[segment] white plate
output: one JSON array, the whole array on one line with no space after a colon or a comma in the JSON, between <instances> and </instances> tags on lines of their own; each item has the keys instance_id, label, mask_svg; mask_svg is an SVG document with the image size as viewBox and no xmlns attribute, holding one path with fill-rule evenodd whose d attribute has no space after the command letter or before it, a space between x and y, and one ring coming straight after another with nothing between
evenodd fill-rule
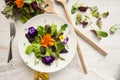
<instances>
[{"instance_id":1,"label":"white plate","mask_svg":"<svg viewBox=\"0 0 120 80\"><path fill-rule=\"evenodd\" d=\"M19 39L18 43L19 49L20 54L25 63L27 63L28 66L37 71L51 73L49 72L54 72L59 70L63 68L69 64L74 56L76 51L76 44L77 46L76 41L77 43L76 38L76 36L74 31L71 25L65 20L54 14L44 14L36 16L31 19L26 23L23 25L23 29L20 31L19 35ZM59 59L56 60L49 66L42 63L41 60L38 59L37 60L32 52L30 55L26 55L25 52L26 47L30 44L26 38L25 35L26 32L27 34L27 30L25 29L29 29L27 28L32 26L36 27L40 25L44 25L49 24L51 25L53 23L57 24L58 28L59 29L61 25L66 24L64 23L68 24L68 27L67 27L65 32L63 33L68 36L69 40L67 44L68 44L69 50L68 48L68 53L62 54L60 54L62 58L63 57L66 60L64 61L63 61ZM35 58L37 61L38 61L40 62L36 65L34 65Z\"/></svg>"}]
</instances>

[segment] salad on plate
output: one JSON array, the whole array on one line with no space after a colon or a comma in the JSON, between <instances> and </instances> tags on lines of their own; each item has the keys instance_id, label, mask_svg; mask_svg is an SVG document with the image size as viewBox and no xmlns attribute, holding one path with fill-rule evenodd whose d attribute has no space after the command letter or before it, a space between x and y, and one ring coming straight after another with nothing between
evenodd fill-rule
<instances>
[{"instance_id":1,"label":"salad on plate","mask_svg":"<svg viewBox=\"0 0 120 80\"><path fill-rule=\"evenodd\" d=\"M66 47L69 40L69 39L65 34L64 36L64 32L68 25L66 24L61 25L60 29L58 29L56 24L54 23L50 24L52 25L45 24L47 25L40 25L36 27L32 26L27 29L27 33L25 35L28 40L30 44L27 46L25 51L26 55L29 55L34 53L35 57L40 60L41 60L42 63L46 65L49 65L54 62L54 60L60 59L62 60L66 60L60 56L60 54L67 53L68 53L68 49L67 51Z\"/></svg>"}]
</instances>

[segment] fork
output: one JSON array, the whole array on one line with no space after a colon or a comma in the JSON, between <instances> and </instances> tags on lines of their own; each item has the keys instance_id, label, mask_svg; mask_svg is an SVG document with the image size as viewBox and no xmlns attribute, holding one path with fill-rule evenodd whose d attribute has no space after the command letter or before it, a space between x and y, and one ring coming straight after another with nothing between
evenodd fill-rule
<instances>
[{"instance_id":1,"label":"fork","mask_svg":"<svg viewBox=\"0 0 120 80\"><path fill-rule=\"evenodd\" d=\"M14 23L10 23L10 45L8 58L8 64L9 62L12 58L12 42L14 38L16 33L15 24Z\"/></svg>"}]
</instances>

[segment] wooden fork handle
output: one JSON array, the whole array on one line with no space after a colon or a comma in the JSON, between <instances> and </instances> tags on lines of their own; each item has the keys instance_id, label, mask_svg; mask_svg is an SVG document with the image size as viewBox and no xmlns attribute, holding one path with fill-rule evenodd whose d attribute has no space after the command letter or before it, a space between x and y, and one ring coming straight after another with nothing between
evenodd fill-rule
<instances>
[{"instance_id":1,"label":"wooden fork handle","mask_svg":"<svg viewBox=\"0 0 120 80\"><path fill-rule=\"evenodd\" d=\"M72 24L72 22L69 14L66 6L66 3L63 3L63 5L66 15L68 21Z\"/></svg>"},{"instance_id":2,"label":"wooden fork handle","mask_svg":"<svg viewBox=\"0 0 120 80\"><path fill-rule=\"evenodd\" d=\"M92 46L104 56L108 55L107 54L107 52L106 52L101 48L88 38L75 28L73 27L76 33L80 36L87 42Z\"/></svg>"},{"instance_id":3,"label":"wooden fork handle","mask_svg":"<svg viewBox=\"0 0 120 80\"><path fill-rule=\"evenodd\" d=\"M77 41L77 49L79 57L82 67L84 73L87 74L88 73L87 70L83 57L80 49L79 43Z\"/></svg>"}]
</instances>

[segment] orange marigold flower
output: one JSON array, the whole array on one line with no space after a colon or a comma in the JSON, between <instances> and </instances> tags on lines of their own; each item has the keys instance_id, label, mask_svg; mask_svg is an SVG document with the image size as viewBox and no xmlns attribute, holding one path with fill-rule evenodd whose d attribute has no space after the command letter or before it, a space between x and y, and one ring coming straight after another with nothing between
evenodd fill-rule
<instances>
[{"instance_id":1,"label":"orange marigold flower","mask_svg":"<svg viewBox=\"0 0 120 80\"><path fill-rule=\"evenodd\" d=\"M24 4L24 0L15 0L15 4L16 4L18 8L22 8Z\"/></svg>"},{"instance_id":2,"label":"orange marigold flower","mask_svg":"<svg viewBox=\"0 0 120 80\"><path fill-rule=\"evenodd\" d=\"M50 34L46 34L41 41L42 43L43 48L44 47L53 46L55 42L55 41L51 36Z\"/></svg>"}]
</instances>

